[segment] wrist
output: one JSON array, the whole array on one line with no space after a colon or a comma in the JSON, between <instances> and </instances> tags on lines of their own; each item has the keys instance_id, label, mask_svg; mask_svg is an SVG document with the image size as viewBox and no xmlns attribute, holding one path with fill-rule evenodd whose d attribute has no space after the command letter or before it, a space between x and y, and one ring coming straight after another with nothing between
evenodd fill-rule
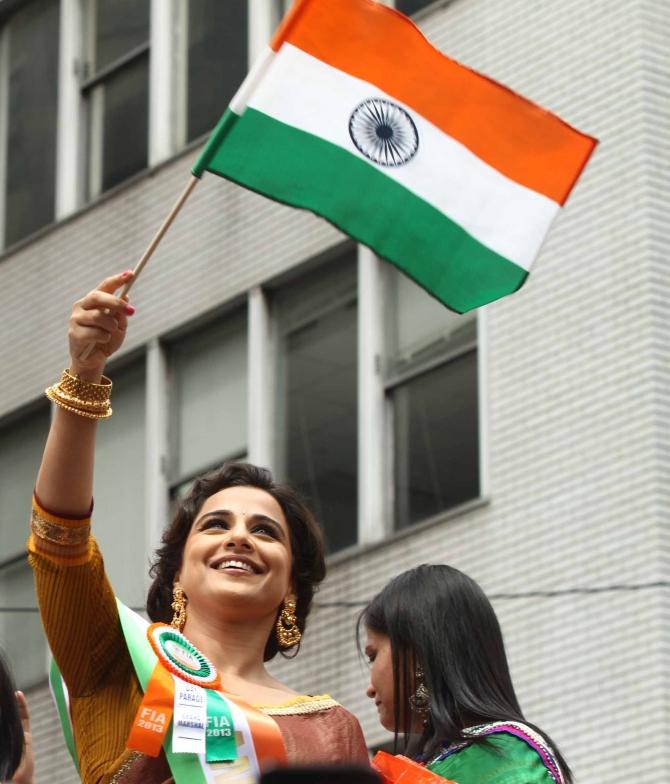
<instances>
[{"instance_id":1,"label":"wrist","mask_svg":"<svg viewBox=\"0 0 670 784\"><path fill-rule=\"evenodd\" d=\"M73 361L69 367L69 371L73 376L77 376L82 380L90 383L99 384L103 376L104 366L96 368L92 368L84 366L77 362Z\"/></svg>"}]
</instances>

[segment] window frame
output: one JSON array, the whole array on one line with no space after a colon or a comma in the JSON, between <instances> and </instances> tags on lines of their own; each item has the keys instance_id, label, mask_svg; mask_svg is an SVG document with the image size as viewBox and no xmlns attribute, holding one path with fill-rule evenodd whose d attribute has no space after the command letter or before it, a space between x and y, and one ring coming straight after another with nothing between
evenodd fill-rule
<instances>
[{"instance_id":1,"label":"window frame","mask_svg":"<svg viewBox=\"0 0 670 784\"><path fill-rule=\"evenodd\" d=\"M189 17L188 8L185 3L179 3L173 19L174 61L172 76L175 98L175 145L177 150L182 150L188 147L197 145L205 141L214 129L216 122L212 127L189 140L188 136L189 114L188 110L189 54ZM269 31L272 25L272 11L271 4L264 0L262 6L252 0L247 0L247 57L246 68L248 72L257 55L259 46L265 46L270 35ZM224 113L226 107L222 105L216 120Z\"/></svg>"},{"instance_id":2,"label":"window frame","mask_svg":"<svg viewBox=\"0 0 670 784\"><path fill-rule=\"evenodd\" d=\"M0 418L0 434L7 428L24 423L28 420L42 418L49 421L53 413L50 402L43 396L15 410ZM0 571L6 566L11 565L21 558L25 558L27 553L25 542L29 534L30 512L30 496L26 500L25 536L23 540L24 544L15 552L9 555L0 554ZM36 464L35 478L39 467L40 461ZM43 445L41 441L40 452L40 460ZM44 436L45 443L47 434L45 429Z\"/></svg>"},{"instance_id":3,"label":"window frame","mask_svg":"<svg viewBox=\"0 0 670 784\"><path fill-rule=\"evenodd\" d=\"M53 221L12 244L19 247L58 223L138 178L144 177L153 169L189 149L200 145L208 134L186 142L186 72L188 65L184 54L187 43L186 31L180 27L184 12L183 3L172 0L150 0L148 37L146 41L94 74L90 62L92 27L91 0L60 0L59 62L57 75L58 101L56 139L55 207ZM101 110L94 119L91 98L98 87L140 58L148 56L148 108L147 165L105 191L102 186ZM278 0L247 0L247 68L262 53L280 18ZM7 250L4 233L6 193L6 152L7 108L0 105L0 253ZM0 5L0 88L8 73L2 62L5 28L12 15L33 0L4 0ZM1 96L7 96L7 91L0 89ZM98 147L91 152L90 145Z\"/></svg>"},{"instance_id":4,"label":"window frame","mask_svg":"<svg viewBox=\"0 0 670 784\"><path fill-rule=\"evenodd\" d=\"M386 453L387 523L386 538L404 534L426 524L443 520L471 507L486 498L488 490L488 464L486 459L487 437L487 416L484 389L484 378L486 363L486 351L483 309L478 307L474 316L474 337L456 346L449 346L449 342L436 354L414 362L409 361L405 367L388 368L387 361L388 346L382 347L381 382L385 404L385 434L387 446ZM435 514L400 527L397 523L397 495L395 483L396 437L394 426L394 409L393 396L395 391L421 377L473 353L476 355L477 433L478 465L478 491L476 496L461 503L444 508ZM402 273L390 264L382 273L380 285L385 288L382 295L385 306L389 306L389 275Z\"/></svg>"},{"instance_id":5,"label":"window frame","mask_svg":"<svg viewBox=\"0 0 670 784\"><path fill-rule=\"evenodd\" d=\"M17 677L17 687L24 690L31 688L45 681L48 675L51 658L47 639L41 624L39 626L41 634L39 644L43 646L44 652L43 666L40 671L24 681ZM35 606L25 606L21 604L13 604L11 596L0 602L0 613L6 613L17 616L24 614L33 617L39 615L39 608L35 602ZM27 558L27 552L25 551L18 555L0 562L0 577L4 577L6 573L16 567L22 570L27 576L32 571Z\"/></svg>"},{"instance_id":6,"label":"window frame","mask_svg":"<svg viewBox=\"0 0 670 784\"><path fill-rule=\"evenodd\" d=\"M30 5L35 0L5 0L1 3L0 18L0 253L14 247L19 247L32 237L54 225L59 218L59 168L60 145L62 136L61 123L61 65L63 57L63 30L62 9L64 0L58 0L59 27L57 63L58 67L54 147L55 155L55 166L53 186L53 213L49 221L9 244L6 237L7 183L9 147L9 102L10 37L9 29L14 15Z\"/></svg>"},{"instance_id":7,"label":"window frame","mask_svg":"<svg viewBox=\"0 0 670 784\"><path fill-rule=\"evenodd\" d=\"M360 473L362 455L361 440L361 376L360 372L361 340L361 324L365 323L361 310L361 274L360 257L361 249L368 250L349 239L345 239L325 249L319 254L309 257L274 280L266 283L266 295L269 299L270 336L269 343L272 347L273 357L272 371L274 376L271 422L272 458L270 465L273 472L285 478L286 467L285 462L286 458L279 443L281 436L281 402L277 380L281 375L280 364L283 360L281 354L283 340L301 330L318 318L329 315L355 303L356 309L356 345L355 366L356 376L355 395L357 414L355 426L356 432L356 486L357 500L355 528L355 540L352 544L328 553L328 558L339 557L344 553L357 552L363 542L370 541L370 535L361 531L361 521L368 519L361 514L363 489ZM323 307L302 314L285 326L280 324L277 296L282 290L297 285L305 278L309 278L320 270L332 269L344 258L348 258L351 253L356 285L351 289L344 287Z\"/></svg>"},{"instance_id":8,"label":"window frame","mask_svg":"<svg viewBox=\"0 0 670 784\"><path fill-rule=\"evenodd\" d=\"M227 303L224 311L211 315L205 319L198 319L193 323L187 325L160 345L164 366L161 371L165 405L165 455L162 468L165 478L165 486L168 496L168 504L173 504L180 487L207 472L218 467L227 461L245 459L249 453L248 410L246 415L247 427L246 450L228 450L212 461L205 461L191 471L179 472L179 451L181 447L179 440L179 415L174 362L174 351L181 341L196 337L198 333L211 327L233 323L237 320L244 321L246 330L247 354L247 386L251 374L249 369L250 339L250 317L248 301L235 300ZM247 388L247 402L249 399L249 392ZM156 376L155 370L151 378Z\"/></svg>"},{"instance_id":9,"label":"window frame","mask_svg":"<svg viewBox=\"0 0 670 784\"><path fill-rule=\"evenodd\" d=\"M50 409L48 403L43 397L4 416L0 420L0 430L25 421L31 418L44 416ZM27 548L24 544L20 549L9 555L0 558L0 579L13 569L22 567L30 573ZM37 605L29 607L16 604L11 595L5 595L4 599L0 601L0 613L12 611L17 616L24 612L34 614L38 613ZM25 682L18 683L19 688L29 688L41 682L47 677L49 661L49 654L46 639L43 633L40 642L44 644L45 654L43 670L35 677ZM30 532L30 499L26 498L25 534L24 543Z\"/></svg>"},{"instance_id":10,"label":"window frame","mask_svg":"<svg viewBox=\"0 0 670 784\"><path fill-rule=\"evenodd\" d=\"M134 177L147 173L151 164L151 141L153 133L150 113L152 90L153 92L151 62L153 17L155 12L153 3L149 1L149 21L146 40L128 51L94 73L95 11L96 0L81 0L83 29L80 57L79 76L79 92L85 120L85 147L83 179L85 184L85 203L94 202L106 193L123 184ZM107 189L103 189L103 170L104 148L103 134L104 112L104 87L121 73L135 66L146 58L147 65L147 164L132 175Z\"/></svg>"}]
</instances>

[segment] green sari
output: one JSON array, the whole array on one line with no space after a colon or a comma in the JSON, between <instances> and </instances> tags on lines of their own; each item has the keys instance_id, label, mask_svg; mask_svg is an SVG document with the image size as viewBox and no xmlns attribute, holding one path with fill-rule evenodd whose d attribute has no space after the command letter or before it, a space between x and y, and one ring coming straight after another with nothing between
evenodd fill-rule
<instances>
[{"instance_id":1,"label":"green sari","mask_svg":"<svg viewBox=\"0 0 670 784\"><path fill-rule=\"evenodd\" d=\"M539 734L525 725L515 722L489 724L469 729L470 734L487 736L490 744L460 744L446 748L443 753L426 766L430 771L461 784L564 784L563 777L553 752Z\"/></svg>"}]
</instances>

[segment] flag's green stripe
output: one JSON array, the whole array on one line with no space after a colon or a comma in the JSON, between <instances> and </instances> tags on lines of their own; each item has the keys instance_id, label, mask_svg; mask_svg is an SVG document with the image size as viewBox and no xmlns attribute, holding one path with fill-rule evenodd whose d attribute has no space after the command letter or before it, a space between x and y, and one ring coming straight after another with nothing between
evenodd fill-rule
<instances>
[{"instance_id":1,"label":"flag's green stripe","mask_svg":"<svg viewBox=\"0 0 670 784\"><path fill-rule=\"evenodd\" d=\"M229 126L235 121L236 115L228 109L222 116L211 134L201 154L191 170L194 175L200 178L215 154L217 149L222 144L229 130Z\"/></svg>"},{"instance_id":2,"label":"flag's green stripe","mask_svg":"<svg viewBox=\"0 0 670 784\"><path fill-rule=\"evenodd\" d=\"M513 292L524 283L527 272L482 244L438 210L358 157L337 146L271 118L248 107L240 118L229 110L220 124L226 128L225 138L217 149L209 149L207 169L282 202L310 210L323 217L397 266L452 310L464 312Z\"/></svg>"},{"instance_id":3,"label":"flag's green stripe","mask_svg":"<svg viewBox=\"0 0 670 784\"><path fill-rule=\"evenodd\" d=\"M77 773L80 773L78 759L67 702L65 698L62 677L55 660L52 658L49 673L49 680L55 700L67 748L75 766Z\"/></svg>"}]
</instances>

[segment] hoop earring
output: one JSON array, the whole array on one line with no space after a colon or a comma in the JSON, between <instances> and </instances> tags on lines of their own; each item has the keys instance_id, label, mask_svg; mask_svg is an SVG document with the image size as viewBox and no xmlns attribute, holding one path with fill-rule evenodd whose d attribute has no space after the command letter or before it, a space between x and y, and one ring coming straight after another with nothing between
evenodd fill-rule
<instances>
[{"instance_id":1,"label":"hoop earring","mask_svg":"<svg viewBox=\"0 0 670 784\"><path fill-rule=\"evenodd\" d=\"M173 600L171 604L171 608L175 612L171 621L171 626L182 632L186 622L187 614L187 599L180 584L178 582L173 585Z\"/></svg>"},{"instance_id":2,"label":"hoop earring","mask_svg":"<svg viewBox=\"0 0 670 784\"><path fill-rule=\"evenodd\" d=\"M424 717L428 714L430 707L429 693L424 682L424 674L422 669L419 664L416 669L415 674L415 681L417 685L415 692L409 696L410 709L417 714Z\"/></svg>"},{"instance_id":3,"label":"hoop earring","mask_svg":"<svg viewBox=\"0 0 670 784\"><path fill-rule=\"evenodd\" d=\"M276 633L279 647L285 649L289 648L297 644L301 640L302 634L297 624L297 619L295 614L296 608L296 602L292 599L287 599L277 620L276 625Z\"/></svg>"}]
</instances>

